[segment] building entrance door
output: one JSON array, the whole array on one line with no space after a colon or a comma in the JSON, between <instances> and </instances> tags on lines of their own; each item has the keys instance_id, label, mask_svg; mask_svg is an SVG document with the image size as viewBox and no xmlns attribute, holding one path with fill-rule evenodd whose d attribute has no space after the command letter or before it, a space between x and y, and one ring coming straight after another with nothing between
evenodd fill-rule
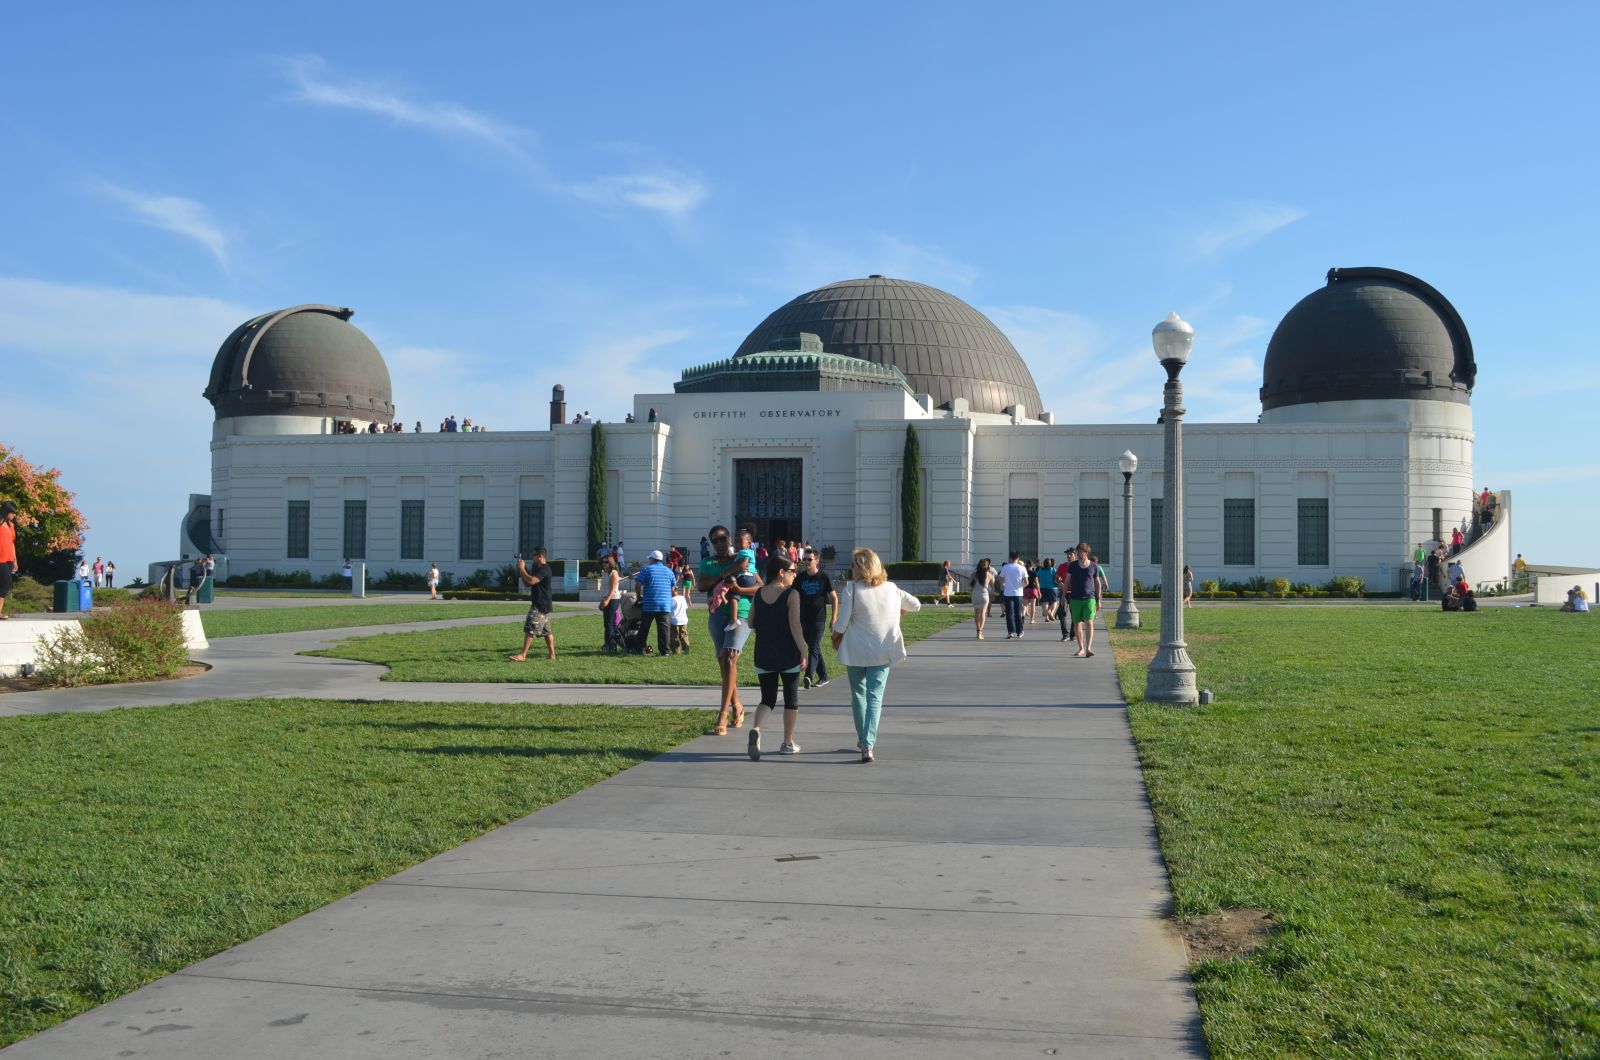
<instances>
[{"instance_id":1,"label":"building entrance door","mask_svg":"<svg viewBox=\"0 0 1600 1060\"><path fill-rule=\"evenodd\" d=\"M804 460L799 458L777 459L735 459L735 527L752 526L758 541L769 545L779 539L790 541L805 536L802 518Z\"/></svg>"}]
</instances>

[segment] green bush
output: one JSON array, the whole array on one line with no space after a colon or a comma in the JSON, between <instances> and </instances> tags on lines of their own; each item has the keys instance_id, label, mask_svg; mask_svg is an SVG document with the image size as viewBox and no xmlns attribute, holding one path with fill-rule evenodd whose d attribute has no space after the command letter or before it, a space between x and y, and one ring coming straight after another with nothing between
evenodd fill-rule
<instances>
[{"instance_id":1,"label":"green bush","mask_svg":"<svg viewBox=\"0 0 1600 1060\"><path fill-rule=\"evenodd\" d=\"M304 588L313 586L313 579L309 570L298 570L283 572L267 568L236 574L218 582L220 586L230 588Z\"/></svg>"},{"instance_id":2,"label":"green bush","mask_svg":"<svg viewBox=\"0 0 1600 1060\"><path fill-rule=\"evenodd\" d=\"M38 684L64 687L143 680L176 676L188 659L180 608L161 600L137 599L106 611L91 614L75 625L62 628L40 640Z\"/></svg>"},{"instance_id":3,"label":"green bush","mask_svg":"<svg viewBox=\"0 0 1600 1060\"><path fill-rule=\"evenodd\" d=\"M6 599L5 612L16 614L50 611L53 601L53 586L28 576L20 576L15 579L10 595Z\"/></svg>"},{"instance_id":4,"label":"green bush","mask_svg":"<svg viewBox=\"0 0 1600 1060\"><path fill-rule=\"evenodd\" d=\"M1357 576L1346 575L1332 577L1326 587L1330 592L1343 594L1347 596L1361 596L1364 589L1364 580Z\"/></svg>"},{"instance_id":5,"label":"green bush","mask_svg":"<svg viewBox=\"0 0 1600 1060\"><path fill-rule=\"evenodd\" d=\"M1200 587L1201 592L1208 594L1216 594L1221 588L1220 583L1215 579L1206 579L1201 582Z\"/></svg>"},{"instance_id":6,"label":"green bush","mask_svg":"<svg viewBox=\"0 0 1600 1060\"><path fill-rule=\"evenodd\" d=\"M1271 591L1273 595L1284 597L1289 595L1291 588L1290 580L1282 576L1271 580Z\"/></svg>"}]
</instances>

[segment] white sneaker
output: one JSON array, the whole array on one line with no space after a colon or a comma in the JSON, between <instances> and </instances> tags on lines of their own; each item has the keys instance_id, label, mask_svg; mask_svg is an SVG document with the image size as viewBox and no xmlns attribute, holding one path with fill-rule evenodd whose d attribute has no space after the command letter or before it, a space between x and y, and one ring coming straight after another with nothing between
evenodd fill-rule
<instances>
[{"instance_id":1,"label":"white sneaker","mask_svg":"<svg viewBox=\"0 0 1600 1060\"><path fill-rule=\"evenodd\" d=\"M796 743L791 741L782 743L780 747L780 754L798 754L802 748Z\"/></svg>"}]
</instances>

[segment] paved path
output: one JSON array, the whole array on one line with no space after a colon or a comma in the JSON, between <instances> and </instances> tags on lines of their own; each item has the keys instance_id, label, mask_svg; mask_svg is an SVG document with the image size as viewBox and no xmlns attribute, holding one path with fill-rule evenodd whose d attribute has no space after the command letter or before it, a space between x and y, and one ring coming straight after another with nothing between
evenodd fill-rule
<instances>
[{"instance_id":1,"label":"paved path","mask_svg":"<svg viewBox=\"0 0 1600 1060\"><path fill-rule=\"evenodd\" d=\"M896 1058L1204 1056L1182 945L1165 916L1170 894L1108 646L1093 660L1070 659L1053 634L976 642L965 625L923 641L892 675L876 766L858 764L844 680L804 695L799 755L747 760L741 735L707 736L13 1047L5 1059L110 1057L295 1058L649 1057ZM496 698L491 687L452 685L460 698ZM583 689L591 701L628 690ZM338 681L319 694L349 695Z\"/></svg>"}]
</instances>

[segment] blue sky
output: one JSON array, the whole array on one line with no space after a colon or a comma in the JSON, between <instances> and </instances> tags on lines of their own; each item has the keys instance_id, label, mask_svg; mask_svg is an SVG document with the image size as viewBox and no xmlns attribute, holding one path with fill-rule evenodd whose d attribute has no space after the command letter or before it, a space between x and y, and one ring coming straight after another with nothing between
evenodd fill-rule
<instances>
[{"instance_id":1,"label":"blue sky","mask_svg":"<svg viewBox=\"0 0 1600 1060\"><path fill-rule=\"evenodd\" d=\"M1472 333L1480 369L1474 403L1479 483L1516 491L1516 549L1543 563L1600 561L1590 528L1600 521L1600 459L1589 437L1600 380L1586 318L1597 283L1595 97L1590 47L1600 22L1595 6L1387 5L962 5L914 4L710 5L272 5L270 13L205 5L28 5L9 12L0 58L0 361L10 382L0 406L0 439L65 472L93 526L86 547L133 572L172 552L187 493L209 490L209 407L200 396L216 346L245 317L305 301L349 306L389 361L400 416L432 425L449 412L501 429L541 427L550 385L563 382L575 407L620 420L635 392L668 390L681 368L727 355L770 310L810 287L877 272L944 287L988 313L1022 351L1059 422L1149 422L1161 390L1148 329L1174 308L1198 331L1185 382L1193 420L1254 420L1262 356L1275 323L1334 266L1381 265L1417 274L1453 300Z\"/></svg>"}]
</instances>

